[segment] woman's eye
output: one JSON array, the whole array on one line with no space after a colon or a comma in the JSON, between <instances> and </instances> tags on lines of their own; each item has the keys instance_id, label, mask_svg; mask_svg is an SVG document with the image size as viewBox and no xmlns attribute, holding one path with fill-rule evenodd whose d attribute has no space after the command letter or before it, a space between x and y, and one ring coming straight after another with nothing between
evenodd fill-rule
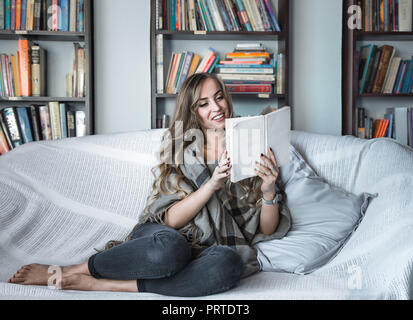
<instances>
[{"instance_id":1,"label":"woman's eye","mask_svg":"<svg viewBox=\"0 0 413 320\"><path fill-rule=\"evenodd\" d=\"M206 106L208 103L204 103L199 105L201 108Z\"/></svg>"},{"instance_id":2,"label":"woman's eye","mask_svg":"<svg viewBox=\"0 0 413 320\"><path fill-rule=\"evenodd\" d=\"M217 99L218 101L223 99L223 96L218 96Z\"/></svg>"}]
</instances>

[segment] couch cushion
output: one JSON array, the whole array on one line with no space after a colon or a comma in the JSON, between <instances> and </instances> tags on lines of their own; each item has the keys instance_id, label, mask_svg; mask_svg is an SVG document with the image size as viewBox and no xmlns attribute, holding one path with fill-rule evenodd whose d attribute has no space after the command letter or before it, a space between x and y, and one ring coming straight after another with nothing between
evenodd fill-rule
<instances>
[{"instance_id":1,"label":"couch cushion","mask_svg":"<svg viewBox=\"0 0 413 320\"><path fill-rule=\"evenodd\" d=\"M292 217L292 227L290 231L284 238L260 243L256 246L259 252L258 257L264 271L270 271L289 272L301 274L309 273L324 265L334 257L358 225L363 217L372 195L365 193L355 195L347 192L340 188L331 186L315 173L295 148L291 146L291 153L292 159L291 163L281 168L281 176L284 186L286 197L286 204L290 209Z\"/></svg>"}]
</instances>

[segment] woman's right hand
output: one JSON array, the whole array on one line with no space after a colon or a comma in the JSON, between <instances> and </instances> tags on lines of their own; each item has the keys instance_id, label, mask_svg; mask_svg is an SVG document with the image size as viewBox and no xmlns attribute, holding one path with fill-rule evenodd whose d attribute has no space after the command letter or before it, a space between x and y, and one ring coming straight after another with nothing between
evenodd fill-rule
<instances>
[{"instance_id":1,"label":"woman's right hand","mask_svg":"<svg viewBox=\"0 0 413 320\"><path fill-rule=\"evenodd\" d=\"M217 191L224 187L225 183L229 177L230 175L230 170L232 166L229 158L228 157L228 152L225 150L222 154L217 167L216 167L210 180L207 182L212 190Z\"/></svg>"}]
</instances>

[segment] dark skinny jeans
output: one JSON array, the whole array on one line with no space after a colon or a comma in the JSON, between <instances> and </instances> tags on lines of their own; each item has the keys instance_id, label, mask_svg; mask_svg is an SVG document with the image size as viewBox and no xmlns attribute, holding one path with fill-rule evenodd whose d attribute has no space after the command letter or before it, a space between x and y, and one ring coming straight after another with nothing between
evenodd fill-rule
<instances>
[{"instance_id":1,"label":"dark skinny jeans","mask_svg":"<svg viewBox=\"0 0 413 320\"><path fill-rule=\"evenodd\" d=\"M163 225L152 223L147 223L138 227L129 241L102 252L96 254L89 258L88 264L91 275L96 278L120 280L137 280L138 292L150 292L164 295L188 297L205 296L229 290L237 284L243 274L243 262L239 254L232 247L218 245L202 249L191 249L185 237L174 229Z\"/></svg>"}]
</instances>

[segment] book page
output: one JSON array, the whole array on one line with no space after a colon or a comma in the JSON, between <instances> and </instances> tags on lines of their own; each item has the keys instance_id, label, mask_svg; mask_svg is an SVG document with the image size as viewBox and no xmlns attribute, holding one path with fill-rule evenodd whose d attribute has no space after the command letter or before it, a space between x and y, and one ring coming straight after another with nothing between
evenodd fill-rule
<instances>
[{"instance_id":1,"label":"book page","mask_svg":"<svg viewBox=\"0 0 413 320\"><path fill-rule=\"evenodd\" d=\"M266 122L266 149L265 154L267 154L268 147L273 149L277 162L278 166L280 167L290 162L290 153L289 149L291 133L291 112L290 107L285 107L268 114L265 116Z\"/></svg>"},{"instance_id":2,"label":"book page","mask_svg":"<svg viewBox=\"0 0 413 320\"><path fill-rule=\"evenodd\" d=\"M254 162L259 160L260 154L265 152L265 147L264 116L258 116L256 117L252 117L236 118L232 124L232 131L231 129L226 132L228 136L227 141L229 141L230 145L228 145L229 151L231 158L232 169L231 170L231 182L234 183L257 175L253 172L255 167Z\"/></svg>"}]
</instances>

